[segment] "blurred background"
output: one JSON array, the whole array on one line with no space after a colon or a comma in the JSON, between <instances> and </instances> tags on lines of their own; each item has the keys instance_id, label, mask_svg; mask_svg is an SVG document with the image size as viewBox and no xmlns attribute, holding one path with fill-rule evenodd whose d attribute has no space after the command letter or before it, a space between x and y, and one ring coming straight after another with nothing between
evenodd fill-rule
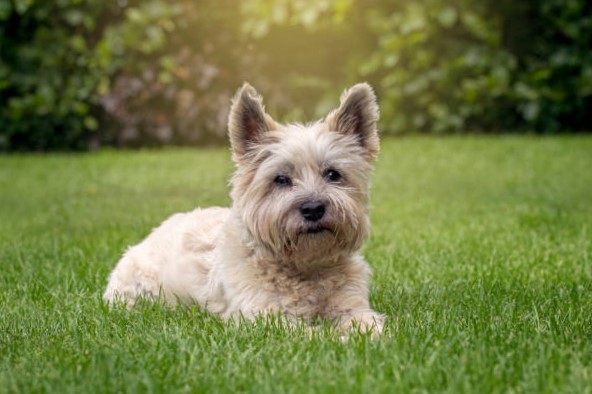
<instances>
[{"instance_id":1,"label":"blurred background","mask_svg":"<svg viewBox=\"0 0 592 394\"><path fill-rule=\"evenodd\" d=\"M367 81L375 87L381 106L381 133L386 134L433 133L568 133L592 131L592 1L588 0L292 0L142 0L0 0L0 151L92 150L102 146L131 147L169 145L208 145L224 143L227 113L231 97L243 81L249 81L262 93L269 113L280 121L315 120L337 105L340 92L354 82Z\"/></svg>"}]
</instances>

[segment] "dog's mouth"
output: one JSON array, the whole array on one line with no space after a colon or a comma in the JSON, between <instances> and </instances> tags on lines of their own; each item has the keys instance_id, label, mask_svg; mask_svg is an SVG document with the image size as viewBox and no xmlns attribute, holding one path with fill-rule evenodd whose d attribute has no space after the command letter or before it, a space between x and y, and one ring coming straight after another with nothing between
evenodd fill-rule
<instances>
[{"instance_id":1,"label":"dog's mouth","mask_svg":"<svg viewBox=\"0 0 592 394\"><path fill-rule=\"evenodd\" d=\"M304 228L300 233L306 235L318 235L326 233L332 233L333 231L328 227L320 225L316 225L318 226L312 226Z\"/></svg>"}]
</instances>

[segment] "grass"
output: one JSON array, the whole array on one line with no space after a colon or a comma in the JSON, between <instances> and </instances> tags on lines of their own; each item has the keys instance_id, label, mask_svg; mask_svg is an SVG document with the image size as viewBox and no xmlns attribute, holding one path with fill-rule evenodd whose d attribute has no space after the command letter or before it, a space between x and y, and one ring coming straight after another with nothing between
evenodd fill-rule
<instances>
[{"instance_id":1,"label":"grass","mask_svg":"<svg viewBox=\"0 0 592 394\"><path fill-rule=\"evenodd\" d=\"M126 246L137 242L169 214L197 206L229 204L227 180L232 169L227 150L103 151L91 154L0 156L0 392L238 392L485 392L592 392L592 137L535 138L531 137L482 138L478 137L385 139L374 179L371 238L363 250L375 271L371 299L374 308L388 314L387 334L374 341L360 334L343 343L324 331L312 338L282 329L271 321L227 326L209 314L185 306L172 310L150 304L132 311L110 310L99 300L108 275Z\"/></svg>"}]
</instances>

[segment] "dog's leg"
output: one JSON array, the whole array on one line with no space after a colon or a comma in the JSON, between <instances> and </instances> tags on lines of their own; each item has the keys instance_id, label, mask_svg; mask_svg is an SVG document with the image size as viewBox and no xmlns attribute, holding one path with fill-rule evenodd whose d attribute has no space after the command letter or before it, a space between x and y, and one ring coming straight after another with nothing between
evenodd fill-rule
<instances>
[{"instance_id":1,"label":"dog's leg","mask_svg":"<svg viewBox=\"0 0 592 394\"><path fill-rule=\"evenodd\" d=\"M368 300L368 291L363 281L356 284L358 285L349 286L333 295L328 306L326 318L330 319L335 322L342 332L346 333L354 330L358 330L365 333L368 332L375 336L381 334L384 328L385 316L371 309Z\"/></svg>"},{"instance_id":2,"label":"dog's leg","mask_svg":"<svg viewBox=\"0 0 592 394\"><path fill-rule=\"evenodd\" d=\"M127 252L119 262L109 278L109 282L103 298L107 303L124 302L129 307L134 305L137 297L142 296L156 299L159 295L160 285L156 271L150 264L141 258L146 258L146 256L138 256L133 249Z\"/></svg>"},{"instance_id":3,"label":"dog's leg","mask_svg":"<svg viewBox=\"0 0 592 394\"><path fill-rule=\"evenodd\" d=\"M339 326L342 332L349 332L356 329L364 333L370 333L374 336L381 334L384 328L385 316L370 309L365 310L346 310L342 315L337 317Z\"/></svg>"}]
</instances>

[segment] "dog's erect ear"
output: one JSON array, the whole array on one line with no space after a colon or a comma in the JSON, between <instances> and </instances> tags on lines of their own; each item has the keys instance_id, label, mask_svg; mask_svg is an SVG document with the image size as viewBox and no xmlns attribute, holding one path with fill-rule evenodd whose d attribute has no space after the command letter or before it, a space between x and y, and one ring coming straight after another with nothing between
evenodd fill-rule
<instances>
[{"instance_id":1,"label":"dog's erect ear","mask_svg":"<svg viewBox=\"0 0 592 394\"><path fill-rule=\"evenodd\" d=\"M228 122L229 137L233 152L233 158L237 161L241 159L261 138L263 134L275 128L275 123L270 116L266 114L262 103L262 98L254 88L246 82L238 91L233 99Z\"/></svg>"},{"instance_id":2,"label":"dog's erect ear","mask_svg":"<svg viewBox=\"0 0 592 394\"><path fill-rule=\"evenodd\" d=\"M340 107L327 115L325 122L327 126L330 130L336 131L344 134L355 135L360 143L366 150L369 160L373 160L376 156L379 150L379 139L376 126L379 116L379 111L375 95L372 88L366 83L360 83L344 91L340 99Z\"/></svg>"}]
</instances>

